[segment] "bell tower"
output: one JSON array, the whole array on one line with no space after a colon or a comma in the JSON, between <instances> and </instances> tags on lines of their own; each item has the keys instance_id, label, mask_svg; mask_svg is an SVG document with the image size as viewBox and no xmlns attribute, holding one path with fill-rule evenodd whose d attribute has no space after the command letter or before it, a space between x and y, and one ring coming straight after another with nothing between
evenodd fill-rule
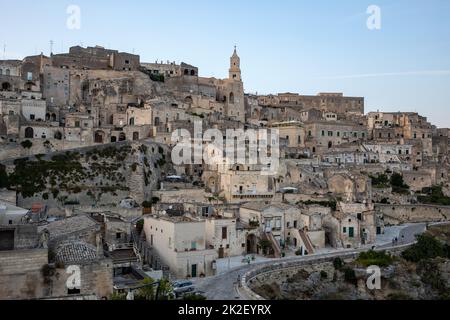
<instances>
[{"instance_id":1,"label":"bell tower","mask_svg":"<svg viewBox=\"0 0 450 320\"><path fill-rule=\"evenodd\" d=\"M240 57L237 55L236 46L234 48L234 52L230 59L229 79L231 80L238 81L242 81L241 75L240 62Z\"/></svg>"}]
</instances>

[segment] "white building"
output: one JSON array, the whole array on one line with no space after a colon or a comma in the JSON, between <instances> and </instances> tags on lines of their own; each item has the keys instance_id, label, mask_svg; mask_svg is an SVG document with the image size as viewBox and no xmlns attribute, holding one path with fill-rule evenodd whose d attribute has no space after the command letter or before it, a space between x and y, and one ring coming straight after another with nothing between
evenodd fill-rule
<instances>
[{"instance_id":1,"label":"white building","mask_svg":"<svg viewBox=\"0 0 450 320\"><path fill-rule=\"evenodd\" d=\"M185 216L181 217L157 216L149 216L144 218L144 230L148 245L152 248L151 265L156 268L168 267L171 273L178 278L186 278L204 276L211 276L215 274L215 263L218 256L217 251L213 249L209 249L206 242L205 221L191 218Z\"/></svg>"}]
</instances>

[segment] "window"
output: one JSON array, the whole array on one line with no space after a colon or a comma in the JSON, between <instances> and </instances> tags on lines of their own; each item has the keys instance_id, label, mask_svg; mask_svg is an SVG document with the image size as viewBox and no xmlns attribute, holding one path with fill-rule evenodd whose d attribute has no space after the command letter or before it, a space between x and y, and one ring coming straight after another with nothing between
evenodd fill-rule
<instances>
[{"instance_id":1,"label":"window","mask_svg":"<svg viewBox=\"0 0 450 320\"><path fill-rule=\"evenodd\" d=\"M30 114L30 120L34 120L35 119L35 115L34 114Z\"/></svg>"},{"instance_id":2,"label":"window","mask_svg":"<svg viewBox=\"0 0 450 320\"><path fill-rule=\"evenodd\" d=\"M346 233L347 232L347 228L345 227L343 227L343 233Z\"/></svg>"},{"instance_id":3,"label":"window","mask_svg":"<svg viewBox=\"0 0 450 320\"><path fill-rule=\"evenodd\" d=\"M32 72L28 72L27 75L27 79L28 81L32 81L33 77L33 76Z\"/></svg>"},{"instance_id":4,"label":"window","mask_svg":"<svg viewBox=\"0 0 450 320\"><path fill-rule=\"evenodd\" d=\"M79 289L74 288L72 289L68 289L68 295L76 295L81 293L81 290Z\"/></svg>"},{"instance_id":5,"label":"window","mask_svg":"<svg viewBox=\"0 0 450 320\"><path fill-rule=\"evenodd\" d=\"M227 239L227 227L222 227L222 238L223 240Z\"/></svg>"},{"instance_id":6,"label":"window","mask_svg":"<svg viewBox=\"0 0 450 320\"><path fill-rule=\"evenodd\" d=\"M191 241L191 250L196 250L197 246L197 244L194 240L192 243Z\"/></svg>"},{"instance_id":7,"label":"window","mask_svg":"<svg viewBox=\"0 0 450 320\"><path fill-rule=\"evenodd\" d=\"M116 233L116 239L121 239L121 233Z\"/></svg>"},{"instance_id":8,"label":"window","mask_svg":"<svg viewBox=\"0 0 450 320\"><path fill-rule=\"evenodd\" d=\"M323 137L324 135L325 137L325 131L323 129L321 133Z\"/></svg>"}]
</instances>

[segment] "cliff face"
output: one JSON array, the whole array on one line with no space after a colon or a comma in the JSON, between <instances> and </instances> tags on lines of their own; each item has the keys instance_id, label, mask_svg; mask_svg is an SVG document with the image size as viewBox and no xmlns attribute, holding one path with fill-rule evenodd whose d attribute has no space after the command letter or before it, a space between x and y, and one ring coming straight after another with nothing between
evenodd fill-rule
<instances>
[{"instance_id":1,"label":"cliff face","mask_svg":"<svg viewBox=\"0 0 450 320\"><path fill-rule=\"evenodd\" d=\"M99 206L118 205L120 201L126 198L132 198L139 205L145 200L151 198L151 189L156 189L162 173L167 172L168 167L166 159L170 156L168 150L164 147L151 142L125 142L120 144L101 146L51 154L16 160L9 167L9 182L18 192L18 204L23 207L30 208L32 204L37 202L46 204L50 208L58 208L62 209L66 206Z\"/></svg>"},{"instance_id":2,"label":"cliff face","mask_svg":"<svg viewBox=\"0 0 450 320\"><path fill-rule=\"evenodd\" d=\"M253 288L256 293L268 299L307 300L408 300L421 300L449 298L448 293L450 289L450 259L437 258L418 265L404 261L396 262L388 268L382 269L381 290L369 290L366 284L367 278L366 270L350 267L355 273L354 279L349 279L344 270L336 270L331 263L323 264L299 270L297 274L282 282L275 281Z\"/></svg>"},{"instance_id":3,"label":"cliff face","mask_svg":"<svg viewBox=\"0 0 450 320\"><path fill-rule=\"evenodd\" d=\"M437 300L450 298L450 240L450 225L431 226L426 234L418 237L418 242L404 251L398 256L393 256L380 252L369 252L360 254L357 259L345 263L340 260L301 266L289 273L274 272L259 279L252 286L252 290L261 296L268 299L307 300L410 300ZM367 284L368 279L367 266L380 265L381 274L380 289L370 289Z\"/></svg>"}]
</instances>

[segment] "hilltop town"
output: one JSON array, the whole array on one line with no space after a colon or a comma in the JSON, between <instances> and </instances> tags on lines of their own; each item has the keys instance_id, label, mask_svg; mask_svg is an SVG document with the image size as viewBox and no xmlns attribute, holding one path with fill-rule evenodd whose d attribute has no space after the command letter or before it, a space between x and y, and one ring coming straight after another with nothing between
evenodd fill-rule
<instances>
[{"instance_id":1,"label":"hilltop town","mask_svg":"<svg viewBox=\"0 0 450 320\"><path fill-rule=\"evenodd\" d=\"M234 268L261 262L269 264L316 255L371 249L380 246L406 244L407 240L390 236L393 229L416 223L442 223L450 220L449 156L449 128L436 128L424 115L413 112L382 112L366 110L364 97L348 97L341 93L320 93L316 95L285 93L262 95L246 93L237 48L231 54L228 79L202 77L198 68L187 63L163 62L145 63L137 55L104 48L74 46L68 53L30 56L20 60L0 60L0 289L0 299L107 299L123 297L139 287L146 278L170 281L188 279L202 287L203 280L225 274ZM277 139L262 138L270 147L257 149L257 155L276 156L276 168L269 163L230 160L228 154L216 161L174 162L174 150L183 132L191 144L206 147L203 132L199 135L198 126L223 133L223 143L229 142L226 130L276 133ZM251 145L245 137L235 148L248 153ZM206 155L215 158L217 149L204 147Z\"/></svg>"}]
</instances>

